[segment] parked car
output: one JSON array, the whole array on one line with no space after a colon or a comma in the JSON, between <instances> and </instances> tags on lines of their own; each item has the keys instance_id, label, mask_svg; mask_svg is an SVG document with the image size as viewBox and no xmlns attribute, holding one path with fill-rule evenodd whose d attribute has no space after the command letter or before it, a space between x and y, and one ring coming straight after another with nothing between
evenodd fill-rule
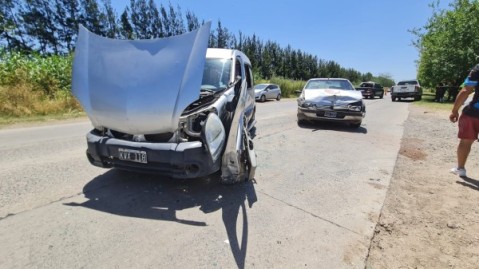
<instances>
[{"instance_id":1,"label":"parked car","mask_svg":"<svg viewBox=\"0 0 479 269\"><path fill-rule=\"evenodd\" d=\"M355 89L348 79L341 78L314 78L307 81L298 99L298 109L297 113L298 123L306 121L330 121L347 123L354 128L359 128L365 115L366 111L365 103L363 102L361 92Z\"/></svg>"},{"instance_id":2,"label":"parked car","mask_svg":"<svg viewBox=\"0 0 479 269\"><path fill-rule=\"evenodd\" d=\"M255 100L260 100L258 101L264 102L268 99L276 99L278 102L281 98L281 89L278 85L274 84L259 84L254 87L255 95Z\"/></svg>"},{"instance_id":3,"label":"parked car","mask_svg":"<svg viewBox=\"0 0 479 269\"><path fill-rule=\"evenodd\" d=\"M415 101L420 101L422 98L422 89L420 85L418 80L406 80L402 81L399 81L396 85L391 88L391 96L393 103L397 98L399 101L403 98L414 98Z\"/></svg>"},{"instance_id":4,"label":"parked car","mask_svg":"<svg viewBox=\"0 0 479 269\"><path fill-rule=\"evenodd\" d=\"M210 22L195 31L174 38L146 40L116 40L100 37L81 27L76 47L73 69L72 89L87 113L94 127L87 135L87 157L92 165L107 168L111 167L142 172L151 172L176 178L195 178L209 175L221 170L221 179L223 183L239 182L253 177L257 165L252 141L255 123L255 103L251 62L245 54L237 50L223 49L207 49Z\"/></svg>"},{"instance_id":5,"label":"parked car","mask_svg":"<svg viewBox=\"0 0 479 269\"><path fill-rule=\"evenodd\" d=\"M382 99L384 95L384 88L378 83L370 81L366 82L363 82L355 89L360 90L364 98L370 98L374 99L376 96Z\"/></svg>"}]
</instances>

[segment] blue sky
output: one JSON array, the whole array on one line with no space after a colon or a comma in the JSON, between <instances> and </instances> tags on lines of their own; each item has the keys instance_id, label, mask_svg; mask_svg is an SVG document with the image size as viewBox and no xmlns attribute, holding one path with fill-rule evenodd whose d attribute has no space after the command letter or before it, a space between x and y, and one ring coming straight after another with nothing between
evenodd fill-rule
<instances>
[{"instance_id":1,"label":"blue sky","mask_svg":"<svg viewBox=\"0 0 479 269\"><path fill-rule=\"evenodd\" d=\"M363 73L370 72L376 76L383 74L389 75L396 81L416 78L418 51L411 44L414 37L408 30L424 26L433 13L429 5L434 0L361 0L250 0L235 1L219 0L169 0L174 7L179 6L184 14L189 10L193 12L199 19L213 22L212 28L216 28L218 20L231 32L237 36L239 31L249 36L255 34L263 41L272 40L285 47L289 44L294 49L298 49L316 56L322 59L335 61L345 68L352 68ZM119 15L129 3L130 0L112 0L112 4ZM440 8L446 8L454 0L440 0ZM157 5L168 6L168 1L156 0Z\"/></svg>"}]
</instances>

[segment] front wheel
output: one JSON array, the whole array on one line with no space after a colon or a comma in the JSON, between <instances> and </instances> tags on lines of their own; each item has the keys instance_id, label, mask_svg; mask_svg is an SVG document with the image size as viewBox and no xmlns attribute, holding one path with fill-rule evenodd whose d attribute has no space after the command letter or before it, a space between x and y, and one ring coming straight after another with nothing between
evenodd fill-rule
<instances>
[{"instance_id":1,"label":"front wheel","mask_svg":"<svg viewBox=\"0 0 479 269\"><path fill-rule=\"evenodd\" d=\"M265 102L266 100L266 99L265 95L261 95L260 100L260 102Z\"/></svg>"},{"instance_id":2,"label":"front wheel","mask_svg":"<svg viewBox=\"0 0 479 269\"><path fill-rule=\"evenodd\" d=\"M277 101L280 101L281 97L281 94L278 94L276 98Z\"/></svg>"},{"instance_id":3,"label":"front wheel","mask_svg":"<svg viewBox=\"0 0 479 269\"><path fill-rule=\"evenodd\" d=\"M396 101L396 97L392 97L392 102L395 102Z\"/></svg>"}]
</instances>

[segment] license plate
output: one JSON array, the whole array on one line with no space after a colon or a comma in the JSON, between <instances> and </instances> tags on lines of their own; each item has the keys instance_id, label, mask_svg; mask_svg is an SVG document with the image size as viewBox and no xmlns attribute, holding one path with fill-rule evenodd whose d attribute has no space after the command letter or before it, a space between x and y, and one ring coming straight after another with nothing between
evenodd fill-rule
<instances>
[{"instance_id":1,"label":"license plate","mask_svg":"<svg viewBox=\"0 0 479 269\"><path fill-rule=\"evenodd\" d=\"M141 163L147 163L147 155L145 151L136 150L119 148L118 151L120 160L136 162Z\"/></svg>"},{"instance_id":2,"label":"license plate","mask_svg":"<svg viewBox=\"0 0 479 269\"><path fill-rule=\"evenodd\" d=\"M325 117L329 117L333 118L337 117L337 112L333 111L325 111L324 114Z\"/></svg>"}]
</instances>

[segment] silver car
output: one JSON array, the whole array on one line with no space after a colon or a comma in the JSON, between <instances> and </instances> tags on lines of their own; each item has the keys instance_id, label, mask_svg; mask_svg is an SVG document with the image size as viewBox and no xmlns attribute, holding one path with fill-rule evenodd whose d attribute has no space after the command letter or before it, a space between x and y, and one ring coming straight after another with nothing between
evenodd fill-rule
<instances>
[{"instance_id":1,"label":"silver car","mask_svg":"<svg viewBox=\"0 0 479 269\"><path fill-rule=\"evenodd\" d=\"M276 99L278 102L281 98L281 89L278 85L274 84L259 84L254 87L255 95L255 99L258 101L264 102L268 99Z\"/></svg>"},{"instance_id":2,"label":"silver car","mask_svg":"<svg viewBox=\"0 0 479 269\"><path fill-rule=\"evenodd\" d=\"M111 167L142 172L151 172L178 178L195 178L209 175L221 170L222 183L234 183L252 178L255 172L256 162L252 140L256 123L252 68L249 58L240 51L223 49L207 49L210 22L198 30L172 38L145 40L114 40L100 37L81 27L76 47L73 69L72 89L87 113L94 127L87 135L87 157L92 165L107 168Z\"/></svg>"},{"instance_id":3,"label":"silver car","mask_svg":"<svg viewBox=\"0 0 479 269\"><path fill-rule=\"evenodd\" d=\"M297 100L298 104L298 109L297 113L298 123L311 120L316 121L326 121L343 122L347 123L354 128L359 128L365 115L366 111L365 104L362 99L362 95L361 91L357 91L350 82L349 80L342 78L313 78L306 83L302 91L300 96Z\"/></svg>"}]
</instances>

